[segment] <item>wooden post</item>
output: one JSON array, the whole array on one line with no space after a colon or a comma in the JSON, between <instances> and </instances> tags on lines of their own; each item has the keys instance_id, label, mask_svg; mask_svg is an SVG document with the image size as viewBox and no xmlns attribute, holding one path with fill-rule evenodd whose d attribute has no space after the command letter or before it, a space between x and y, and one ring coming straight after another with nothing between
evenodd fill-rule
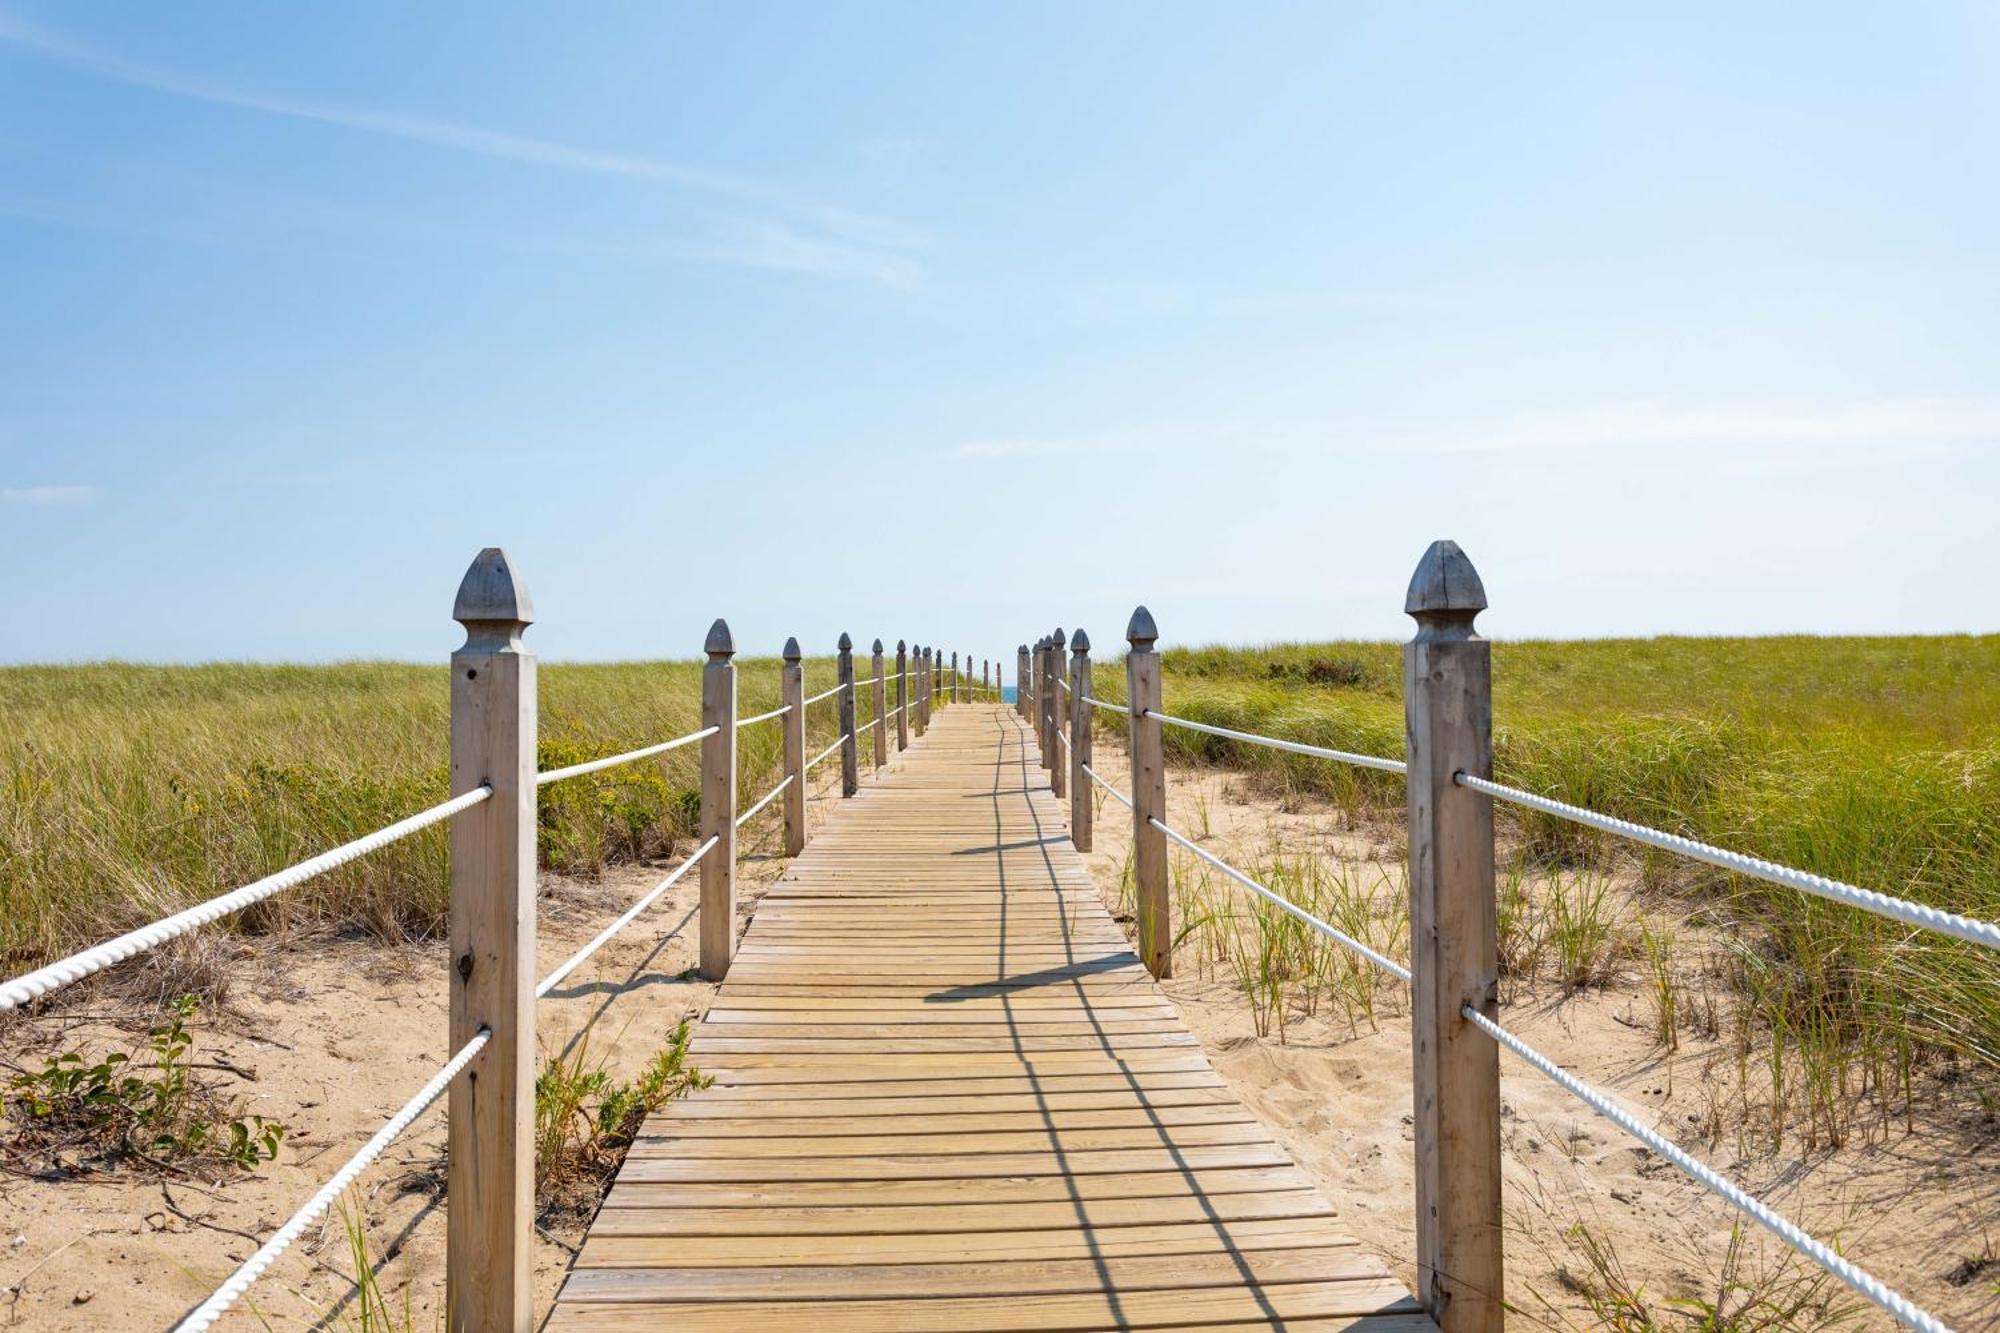
<instances>
[{"instance_id":1,"label":"wooden post","mask_svg":"<svg viewBox=\"0 0 2000 1333\"><path fill-rule=\"evenodd\" d=\"M992 663L990 659L982 659L981 688L982 694L990 696L992 692L991 671Z\"/></svg>"},{"instance_id":2,"label":"wooden post","mask_svg":"<svg viewBox=\"0 0 2000 1333\"><path fill-rule=\"evenodd\" d=\"M455 1051L485 1028L492 1033L486 1048L450 1086L448 1106L449 1163L447 1237L448 1327L452 1333L489 1329L525 1332L534 1326L533 1290L536 853L537 670L520 637L534 616L529 596L501 548L487 548L474 559L458 590L453 615L466 629L466 643L451 656L450 788L455 796L488 784L493 795L450 822L450 942L454 967L450 990L449 1049Z\"/></svg>"},{"instance_id":3,"label":"wooden post","mask_svg":"<svg viewBox=\"0 0 2000 1333\"><path fill-rule=\"evenodd\" d=\"M884 663L884 646L881 638L875 638L871 649L873 728L873 768L878 771L887 763L887 738Z\"/></svg>"},{"instance_id":4,"label":"wooden post","mask_svg":"<svg viewBox=\"0 0 2000 1333\"><path fill-rule=\"evenodd\" d=\"M1050 693L1050 769L1052 794L1059 799L1064 798L1068 790L1069 764L1061 742L1066 738L1066 696L1061 686L1067 675L1066 653L1068 642L1064 632L1058 629L1052 641L1050 652L1051 686Z\"/></svg>"},{"instance_id":5,"label":"wooden post","mask_svg":"<svg viewBox=\"0 0 2000 1333\"><path fill-rule=\"evenodd\" d=\"M963 700L960 692L961 684L961 679L959 671L959 653L955 651L951 654L950 669L951 674L947 697L947 702L955 704Z\"/></svg>"},{"instance_id":6,"label":"wooden post","mask_svg":"<svg viewBox=\"0 0 2000 1333\"><path fill-rule=\"evenodd\" d=\"M1162 725L1153 714L1162 704L1160 659L1154 648L1158 630L1147 608L1139 606L1128 624L1127 684L1130 720L1135 881L1140 955L1155 978L1171 976L1171 929L1166 836L1150 821L1167 817Z\"/></svg>"},{"instance_id":7,"label":"wooden post","mask_svg":"<svg viewBox=\"0 0 2000 1333\"><path fill-rule=\"evenodd\" d=\"M1031 695L1029 660L1029 649L1024 642L1017 649L1016 689L1017 693L1016 706L1025 721L1029 715L1029 702Z\"/></svg>"},{"instance_id":8,"label":"wooden post","mask_svg":"<svg viewBox=\"0 0 2000 1333\"><path fill-rule=\"evenodd\" d=\"M1090 779L1083 769L1091 762L1092 710L1081 701L1091 693L1091 673L1088 636L1079 628L1071 638L1070 680L1071 684L1070 707L1071 831L1073 844L1080 853L1092 851L1094 803Z\"/></svg>"},{"instance_id":9,"label":"wooden post","mask_svg":"<svg viewBox=\"0 0 2000 1333\"><path fill-rule=\"evenodd\" d=\"M734 956L736 901L734 872L736 863L737 761L735 733L736 695L733 636L724 619L716 619L703 647L708 659L702 675L702 725L718 729L701 742L700 834L704 842L713 836L718 842L703 859L700 882L699 971L704 978L718 982L725 977Z\"/></svg>"},{"instance_id":10,"label":"wooden post","mask_svg":"<svg viewBox=\"0 0 2000 1333\"><path fill-rule=\"evenodd\" d=\"M858 750L856 732L856 684L851 637L844 631L837 642L838 683L841 687L836 697L841 738L842 798L852 798L858 791Z\"/></svg>"},{"instance_id":11,"label":"wooden post","mask_svg":"<svg viewBox=\"0 0 2000 1333\"><path fill-rule=\"evenodd\" d=\"M909 690L908 661L905 640L898 640L896 663L897 670L895 691L897 707L896 721L897 747L898 752L907 750L909 731Z\"/></svg>"},{"instance_id":12,"label":"wooden post","mask_svg":"<svg viewBox=\"0 0 2000 1333\"><path fill-rule=\"evenodd\" d=\"M1490 798L1457 785L1456 775L1492 776L1490 644L1475 631L1473 620L1488 605L1477 571L1454 542L1438 540L1427 550L1410 582L1405 609L1419 625L1404 654L1412 973L1412 1021L1418 1297L1444 1333L1500 1333L1504 1320L1498 1045L1463 1017L1466 1005L1497 1018L1497 941L1492 806Z\"/></svg>"},{"instance_id":13,"label":"wooden post","mask_svg":"<svg viewBox=\"0 0 2000 1333\"><path fill-rule=\"evenodd\" d=\"M922 730L927 731L931 713L932 668L933 648L920 647L919 652L920 665L919 692L919 718Z\"/></svg>"},{"instance_id":14,"label":"wooden post","mask_svg":"<svg viewBox=\"0 0 2000 1333\"><path fill-rule=\"evenodd\" d=\"M798 856L803 850L809 838L805 765L805 687L801 648L796 637L789 637L784 646L781 673L781 703L789 709L780 720L783 742L783 776L791 780L781 797L784 845L786 856Z\"/></svg>"}]
</instances>

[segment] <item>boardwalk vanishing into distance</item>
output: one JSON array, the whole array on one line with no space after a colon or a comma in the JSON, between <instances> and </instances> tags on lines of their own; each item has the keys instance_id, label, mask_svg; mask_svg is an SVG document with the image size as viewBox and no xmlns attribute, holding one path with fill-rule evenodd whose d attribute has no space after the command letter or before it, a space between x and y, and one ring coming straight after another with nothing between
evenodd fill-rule
<instances>
[{"instance_id":1,"label":"boardwalk vanishing into distance","mask_svg":"<svg viewBox=\"0 0 2000 1333\"><path fill-rule=\"evenodd\" d=\"M943 1331L1299 1328L1394 1333L1435 1327L1382 1262L1337 1229L1331 1205L1225 1086L1098 898L1019 712L996 703L946 709L880 781L845 803L762 901L692 1048L717 1085L653 1114L595 1223L546 1327L564 1333L650 1329Z\"/></svg>"}]
</instances>

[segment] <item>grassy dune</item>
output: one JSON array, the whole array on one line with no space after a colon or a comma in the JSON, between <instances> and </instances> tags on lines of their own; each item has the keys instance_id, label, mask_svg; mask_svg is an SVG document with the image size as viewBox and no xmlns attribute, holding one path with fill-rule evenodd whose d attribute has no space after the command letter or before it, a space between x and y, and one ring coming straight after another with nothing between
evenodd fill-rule
<instances>
[{"instance_id":1,"label":"grassy dune","mask_svg":"<svg viewBox=\"0 0 2000 1333\"><path fill-rule=\"evenodd\" d=\"M278 869L448 796L448 680L442 667L353 662L319 668L222 664L182 668L116 664L0 669L0 904L0 956L8 973ZM694 830L698 812L697 746L558 785L541 793L540 851L547 867L574 872L656 850ZM542 666L540 767L549 768L670 738L699 727L698 662ZM442 926L447 905L446 836L442 825L350 864L246 913L241 925L252 931L308 923L354 924L394 937L426 935ZM766 791L779 761L779 727L768 722L739 733L744 800ZM778 660L740 659L739 712L762 712L778 703ZM809 708L808 742L828 743L835 733L834 699ZM807 661L808 693L835 679L832 659Z\"/></svg>"},{"instance_id":2,"label":"grassy dune","mask_svg":"<svg viewBox=\"0 0 2000 1333\"><path fill-rule=\"evenodd\" d=\"M1988 919L2000 918L2000 636L1920 638L1759 638L1497 643L1494 648L1496 775L1500 781L1852 882ZM1795 1044L1834 1083L1907 1082L1912 1066L1939 1055L2000 1071L2000 967L1990 952L1662 854L1646 853L1560 821L1502 807L1503 826L1523 859L1548 868L1632 857L1651 886L1734 932L1734 977L1782 1044ZM1400 757L1404 748L1398 644L1329 643L1258 648L1171 650L1164 655L1165 710L1191 719L1350 750ZM1356 815L1401 812L1402 779L1167 728L1170 754L1258 772L1273 782L1330 795ZM1123 672L1111 661L1095 673L1100 697L1123 699Z\"/></svg>"}]
</instances>

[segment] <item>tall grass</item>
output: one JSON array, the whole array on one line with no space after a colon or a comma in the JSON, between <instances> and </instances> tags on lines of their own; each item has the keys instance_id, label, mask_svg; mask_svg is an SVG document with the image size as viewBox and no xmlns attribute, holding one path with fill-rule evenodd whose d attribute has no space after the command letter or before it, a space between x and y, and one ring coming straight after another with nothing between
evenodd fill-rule
<instances>
[{"instance_id":1,"label":"tall grass","mask_svg":"<svg viewBox=\"0 0 2000 1333\"><path fill-rule=\"evenodd\" d=\"M1975 916L2000 919L2000 635L1923 638L1757 638L1495 643L1493 657L1497 778L1604 812ZM1811 1098L1830 1105L1843 1095L1907 1100L1911 1062L1932 1056L1967 1062L2000 1076L2000 962L1989 952L1711 868L1634 848L1566 822L1502 806L1503 832L1535 866L1587 875L1613 857L1630 860L1650 887L1713 910L1740 942L1739 983L1759 1020L1799 1055ZM1167 651L1164 662L1166 711L1221 726L1387 756L1403 754L1400 647L1392 643L1340 643ZM1355 821L1394 817L1404 806L1402 779L1167 727L1169 756L1249 771L1280 787L1329 796ZM1608 942L1596 885L1575 880L1549 939L1509 939L1504 948L1570 947L1562 967L1575 985L1589 981ZM1100 697L1123 699L1123 674L1107 663L1094 676ZM1120 726L1117 716L1097 713L1099 726ZM1808 1138L1836 1137L1824 1122Z\"/></svg>"},{"instance_id":2,"label":"tall grass","mask_svg":"<svg viewBox=\"0 0 2000 1333\"><path fill-rule=\"evenodd\" d=\"M230 664L166 667L109 664L0 670L0 970L12 972L273 871L441 800L448 794L448 679L444 668L371 662L309 667ZM539 853L548 869L587 875L611 862L660 852L695 830L698 813L697 750L692 747L545 788L540 795ZM699 727L699 663L543 665L538 766L549 768L666 739ZM239 927L254 931L317 924L361 927L391 938L427 937L441 928L447 909L447 832L441 825L350 864L242 914ZM747 801L767 789L779 760L780 729L770 722L739 732L742 797ZM762 712L778 703L778 661L740 659L740 711ZM834 699L809 709L809 745L835 735ZM831 683L832 659L809 660L808 680Z\"/></svg>"}]
</instances>

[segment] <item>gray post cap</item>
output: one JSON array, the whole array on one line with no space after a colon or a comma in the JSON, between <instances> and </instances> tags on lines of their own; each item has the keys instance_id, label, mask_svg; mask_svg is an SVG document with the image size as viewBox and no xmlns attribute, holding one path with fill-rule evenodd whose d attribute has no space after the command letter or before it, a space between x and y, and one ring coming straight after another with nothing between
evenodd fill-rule
<instances>
[{"instance_id":1,"label":"gray post cap","mask_svg":"<svg viewBox=\"0 0 2000 1333\"><path fill-rule=\"evenodd\" d=\"M1070 645L1073 651L1080 653L1087 653L1090 645L1087 635L1083 629L1079 628L1071 637Z\"/></svg>"},{"instance_id":2,"label":"gray post cap","mask_svg":"<svg viewBox=\"0 0 2000 1333\"><path fill-rule=\"evenodd\" d=\"M716 618L707 635L704 645L704 651L711 660L723 661L733 657L735 651L732 633L724 618Z\"/></svg>"},{"instance_id":3,"label":"gray post cap","mask_svg":"<svg viewBox=\"0 0 2000 1333\"><path fill-rule=\"evenodd\" d=\"M1136 651L1150 651L1159 634L1151 612L1143 605L1136 607L1129 621L1126 637Z\"/></svg>"},{"instance_id":4,"label":"gray post cap","mask_svg":"<svg viewBox=\"0 0 2000 1333\"><path fill-rule=\"evenodd\" d=\"M906 640L899 639L897 643L897 650L899 654L904 654L907 650Z\"/></svg>"},{"instance_id":5,"label":"gray post cap","mask_svg":"<svg viewBox=\"0 0 2000 1333\"><path fill-rule=\"evenodd\" d=\"M1408 587L1405 612L1422 622L1429 618L1469 621L1488 606L1482 582L1470 560L1454 541L1441 539L1432 543L1418 563Z\"/></svg>"},{"instance_id":6,"label":"gray post cap","mask_svg":"<svg viewBox=\"0 0 2000 1333\"><path fill-rule=\"evenodd\" d=\"M517 578L513 565L501 547L483 548L469 566L457 591L452 616L467 629L467 646L512 644L534 617L533 605L524 584Z\"/></svg>"},{"instance_id":7,"label":"gray post cap","mask_svg":"<svg viewBox=\"0 0 2000 1333\"><path fill-rule=\"evenodd\" d=\"M871 652L878 655L884 653L884 644L882 639L878 637L873 641Z\"/></svg>"},{"instance_id":8,"label":"gray post cap","mask_svg":"<svg viewBox=\"0 0 2000 1333\"><path fill-rule=\"evenodd\" d=\"M782 655L785 661L795 663L802 660L802 654L798 640L795 636L790 636L785 643Z\"/></svg>"},{"instance_id":9,"label":"gray post cap","mask_svg":"<svg viewBox=\"0 0 2000 1333\"><path fill-rule=\"evenodd\" d=\"M852 647L852 640L848 633L843 631L839 637L837 644L837 648L840 652L845 653L851 651Z\"/></svg>"}]
</instances>

